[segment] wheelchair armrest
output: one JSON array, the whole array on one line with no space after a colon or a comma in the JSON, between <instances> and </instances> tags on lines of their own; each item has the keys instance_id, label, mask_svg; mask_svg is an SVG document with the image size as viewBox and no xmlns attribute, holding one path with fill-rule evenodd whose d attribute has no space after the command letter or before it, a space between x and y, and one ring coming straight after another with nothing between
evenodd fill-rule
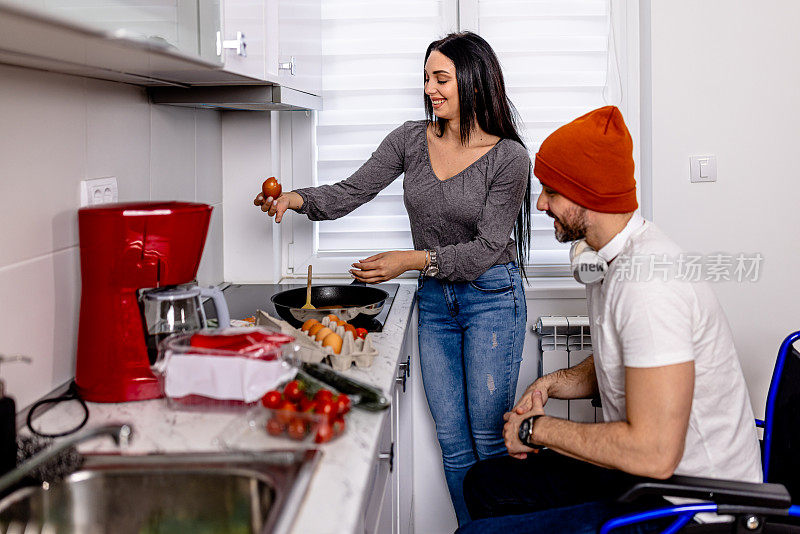
<instances>
[{"instance_id":1,"label":"wheelchair armrest","mask_svg":"<svg viewBox=\"0 0 800 534\"><path fill-rule=\"evenodd\" d=\"M652 496L694 498L721 504L745 505L761 507L778 508L788 508L791 504L791 498L784 485L771 483L754 483L684 476L673 476L665 480L650 480L638 483L625 493L618 500L622 502L631 502L641 496Z\"/></svg>"}]
</instances>

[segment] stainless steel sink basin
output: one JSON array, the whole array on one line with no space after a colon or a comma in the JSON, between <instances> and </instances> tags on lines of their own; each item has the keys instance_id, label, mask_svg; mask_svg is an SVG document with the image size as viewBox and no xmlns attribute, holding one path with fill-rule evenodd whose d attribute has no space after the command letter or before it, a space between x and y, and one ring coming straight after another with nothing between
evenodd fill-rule
<instances>
[{"instance_id":1,"label":"stainless steel sink basin","mask_svg":"<svg viewBox=\"0 0 800 534\"><path fill-rule=\"evenodd\" d=\"M0 525L28 525L34 532L139 534L160 533L224 534L288 532L320 455L317 450L234 453L139 455L87 455L83 467L60 482L19 489L0 502Z\"/></svg>"}]
</instances>

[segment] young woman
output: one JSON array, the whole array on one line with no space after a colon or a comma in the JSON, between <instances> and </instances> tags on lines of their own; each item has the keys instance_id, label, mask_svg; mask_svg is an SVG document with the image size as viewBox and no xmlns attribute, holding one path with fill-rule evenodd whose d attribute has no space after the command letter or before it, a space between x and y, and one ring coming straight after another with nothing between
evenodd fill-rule
<instances>
[{"instance_id":1,"label":"young woman","mask_svg":"<svg viewBox=\"0 0 800 534\"><path fill-rule=\"evenodd\" d=\"M530 158L518 134L499 63L489 44L475 33L452 34L428 46L424 68L426 121L409 121L390 133L360 169L347 179L335 184L283 193L277 200L257 195L255 202L279 223L287 208L306 215L312 220L333 219L344 216L371 199L404 172L404 200L409 215L415 250L384 252L353 263L352 276L369 284L383 282L410 270L418 270L419 338L423 383L441 447L446 478L459 525L469 520L462 492L463 477L476 460L504 454L503 415L513 407L526 325L526 306L518 261L524 265L530 240Z\"/></svg>"}]
</instances>

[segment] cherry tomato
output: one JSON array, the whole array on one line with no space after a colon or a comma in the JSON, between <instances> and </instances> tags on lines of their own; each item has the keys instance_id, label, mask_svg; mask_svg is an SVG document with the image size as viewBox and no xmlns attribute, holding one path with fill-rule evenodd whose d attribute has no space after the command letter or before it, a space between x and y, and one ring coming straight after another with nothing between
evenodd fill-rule
<instances>
[{"instance_id":1,"label":"cherry tomato","mask_svg":"<svg viewBox=\"0 0 800 534\"><path fill-rule=\"evenodd\" d=\"M262 187L262 191L265 198L270 197L277 199L280 195L283 189L275 177L271 177L263 182Z\"/></svg>"},{"instance_id":2,"label":"cherry tomato","mask_svg":"<svg viewBox=\"0 0 800 534\"><path fill-rule=\"evenodd\" d=\"M279 421L275 417L268 419L266 426L267 431L270 435L277 436L281 435L284 431L285 426Z\"/></svg>"},{"instance_id":3,"label":"cherry tomato","mask_svg":"<svg viewBox=\"0 0 800 534\"><path fill-rule=\"evenodd\" d=\"M329 390L325 389L321 389L315 394L314 399L318 403L325 401L333 401L333 393Z\"/></svg>"},{"instance_id":4,"label":"cherry tomato","mask_svg":"<svg viewBox=\"0 0 800 534\"><path fill-rule=\"evenodd\" d=\"M275 416L279 422L287 426L294 416L293 417L293 413L297 412L297 407L293 403L288 400L284 400L275 414Z\"/></svg>"},{"instance_id":5,"label":"cherry tomato","mask_svg":"<svg viewBox=\"0 0 800 534\"><path fill-rule=\"evenodd\" d=\"M284 388L284 398L295 403L300 401L304 396L302 388L299 381L295 380L291 380Z\"/></svg>"},{"instance_id":6,"label":"cherry tomato","mask_svg":"<svg viewBox=\"0 0 800 534\"><path fill-rule=\"evenodd\" d=\"M280 392L276 390L273 390L268 392L262 397L261 401L263 405L267 408L272 409L277 409L280 405L283 399Z\"/></svg>"},{"instance_id":7,"label":"cherry tomato","mask_svg":"<svg viewBox=\"0 0 800 534\"><path fill-rule=\"evenodd\" d=\"M300 406L299 407L301 412L313 412L316 405L316 401L305 396L304 395L300 402Z\"/></svg>"},{"instance_id":8,"label":"cherry tomato","mask_svg":"<svg viewBox=\"0 0 800 534\"><path fill-rule=\"evenodd\" d=\"M366 336L368 332L366 329L362 328L356 328L355 333L358 338L365 339Z\"/></svg>"},{"instance_id":9,"label":"cherry tomato","mask_svg":"<svg viewBox=\"0 0 800 534\"><path fill-rule=\"evenodd\" d=\"M335 400L337 408L337 414L343 415L349 412L351 406L351 402L348 396L344 394L339 394Z\"/></svg>"},{"instance_id":10,"label":"cherry tomato","mask_svg":"<svg viewBox=\"0 0 800 534\"><path fill-rule=\"evenodd\" d=\"M319 426L316 434L314 440L315 443L325 443L329 441L333 438L334 434L333 427L331 423L327 421L323 421Z\"/></svg>"},{"instance_id":11,"label":"cherry tomato","mask_svg":"<svg viewBox=\"0 0 800 534\"><path fill-rule=\"evenodd\" d=\"M306 432L306 424L304 420L300 418L293 418L289 424L287 433L291 438L297 440L301 440L305 438Z\"/></svg>"},{"instance_id":12,"label":"cherry tomato","mask_svg":"<svg viewBox=\"0 0 800 534\"><path fill-rule=\"evenodd\" d=\"M322 401L318 401L314 411L318 414L323 415L325 419L329 419L335 416L337 412L337 405L333 401L329 400Z\"/></svg>"},{"instance_id":13,"label":"cherry tomato","mask_svg":"<svg viewBox=\"0 0 800 534\"><path fill-rule=\"evenodd\" d=\"M332 423L333 435L337 436L344 432L345 428L345 421L342 416L338 416Z\"/></svg>"}]
</instances>

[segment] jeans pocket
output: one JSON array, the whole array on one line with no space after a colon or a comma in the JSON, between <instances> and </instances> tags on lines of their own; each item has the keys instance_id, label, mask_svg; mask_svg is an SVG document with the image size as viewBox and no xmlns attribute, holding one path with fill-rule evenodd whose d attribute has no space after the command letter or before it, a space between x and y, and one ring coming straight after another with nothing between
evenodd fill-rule
<instances>
[{"instance_id":1,"label":"jeans pocket","mask_svg":"<svg viewBox=\"0 0 800 534\"><path fill-rule=\"evenodd\" d=\"M513 284L511 274L508 268L504 265L496 265L491 267L476 279L468 283L472 288L485 293L500 293L512 290Z\"/></svg>"},{"instance_id":2,"label":"jeans pocket","mask_svg":"<svg viewBox=\"0 0 800 534\"><path fill-rule=\"evenodd\" d=\"M418 291L422 289L424 285L425 281L425 277L421 275L418 278L418 285L417 289Z\"/></svg>"}]
</instances>

